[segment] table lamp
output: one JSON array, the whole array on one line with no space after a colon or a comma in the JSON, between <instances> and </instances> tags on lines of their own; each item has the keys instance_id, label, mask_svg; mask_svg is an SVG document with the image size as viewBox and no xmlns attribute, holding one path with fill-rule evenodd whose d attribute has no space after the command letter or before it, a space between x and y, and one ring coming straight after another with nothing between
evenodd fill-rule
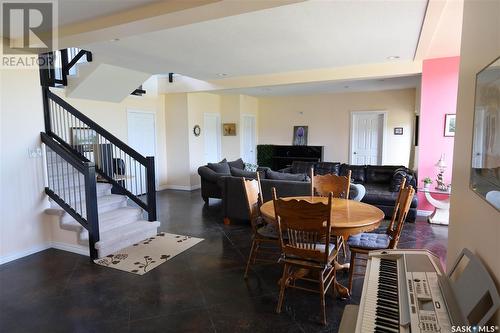
<instances>
[{"instance_id":1,"label":"table lamp","mask_svg":"<svg viewBox=\"0 0 500 333\"><path fill-rule=\"evenodd\" d=\"M443 178L444 171L446 170L447 166L447 165L444 158L445 154L441 154L441 156L437 163L434 165L438 168L439 172L437 176L436 183L437 183L436 188L437 189L443 191L447 191L448 189L446 184L444 183Z\"/></svg>"}]
</instances>

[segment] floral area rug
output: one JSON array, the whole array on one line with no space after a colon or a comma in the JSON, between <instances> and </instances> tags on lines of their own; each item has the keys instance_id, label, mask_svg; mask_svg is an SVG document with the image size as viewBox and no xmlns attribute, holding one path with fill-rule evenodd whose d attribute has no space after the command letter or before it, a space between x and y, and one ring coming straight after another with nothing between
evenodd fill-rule
<instances>
[{"instance_id":1,"label":"floral area rug","mask_svg":"<svg viewBox=\"0 0 500 333\"><path fill-rule=\"evenodd\" d=\"M125 248L114 254L111 254L105 257L94 260L96 264L117 269L136 274L142 275L148 272L179 254L204 240L201 238L166 233L162 233L126 248Z\"/></svg>"}]
</instances>

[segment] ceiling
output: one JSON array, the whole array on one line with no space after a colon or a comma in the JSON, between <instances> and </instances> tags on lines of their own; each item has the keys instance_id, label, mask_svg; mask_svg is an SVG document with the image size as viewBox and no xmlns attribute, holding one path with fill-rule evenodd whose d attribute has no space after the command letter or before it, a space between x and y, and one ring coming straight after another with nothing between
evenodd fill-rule
<instances>
[{"instance_id":1,"label":"ceiling","mask_svg":"<svg viewBox=\"0 0 500 333\"><path fill-rule=\"evenodd\" d=\"M266 96L308 95L313 94L340 93L347 93L365 91L371 91L394 90L400 89L415 88L420 85L420 75L412 76L392 78L363 80L341 81L329 81L297 84L270 86L235 89L231 89L220 91L217 93L228 94L242 94L261 97Z\"/></svg>"},{"instance_id":2,"label":"ceiling","mask_svg":"<svg viewBox=\"0 0 500 333\"><path fill-rule=\"evenodd\" d=\"M57 0L58 8L58 26L63 26L101 17L132 9L141 6L162 1L160 0Z\"/></svg>"},{"instance_id":3,"label":"ceiling","mask_svg":"<svg viewBox=\"0 0 500 333\"><path fill-rule=\"evenodd\" d=\"M224 77L248 76L264 74L389 62L388 56L399 56L398 61L412 61L416 51L427 4L426 0L404 1L329 1L313 0L186 25L124 38L114 42L107 41L83 46L95 53L96 60L111 61L116 65L157 74L172 72L178 73L202 80L220 79L220 74L228 74Z\"/></svg>"}]
</instances>

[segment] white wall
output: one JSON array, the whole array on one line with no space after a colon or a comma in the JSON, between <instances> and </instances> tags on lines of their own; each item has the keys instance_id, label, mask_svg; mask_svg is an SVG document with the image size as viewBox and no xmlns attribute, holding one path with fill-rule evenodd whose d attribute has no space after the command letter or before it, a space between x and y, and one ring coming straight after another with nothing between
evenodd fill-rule
<instances>
[{"instance_id":1,"label":"white wall","mask_svg":"<svg viewBox=\"0 0 500 333\"><path fill-rule=\"evenodd\" d=\"M383 158L383 164L408 166L409 161L415 111L415 89L372 92L344 93L300 96L267 97L258 99L259 115L259 144L273 144L292 145L292 138L293 126L302 125L308 126L308 145L324 146L324 161L330 161L349 162L349 145L350 111L386 110L388 114L387 124L386 147ZM393 127L403 127L405 135L397 136L393 135Z\"/></svg>"},{"instance_id":2,"label":"white wall","mask_svg":"<svg viewBox=\"0 0 500 333\"><path fill-rule=\"evenodd\" d=\"M469 189L469 181L471 165L471 151L473 131L474 105L475 76L481 69L500 55L500 1L465 1L464 8L464 13L458 94L455 145L453 164L453 170L447 264L448 269L464 246L479 256L496 282L497 289L500 290L500 213ZM500 324L500 311L497 311L491 324Z\"/></svg>"},{"instance_id":3,"label":"white wall","mask_svg":"<svg viewBox=\"0 0 500 333\"><path fill-rule=\"evenodd\" d=\"M43 112L38 70L18 69L9 69L0 71L0 161L0 178L1 182L0 201L0 263L44 249L50 240L50 232L47 224L43 222L43 211L47 204L44 193L44 178L42 162L42 158L30 158L27 149L41 147L40 132L44 130Z\"/></svg>"}]
</instances>

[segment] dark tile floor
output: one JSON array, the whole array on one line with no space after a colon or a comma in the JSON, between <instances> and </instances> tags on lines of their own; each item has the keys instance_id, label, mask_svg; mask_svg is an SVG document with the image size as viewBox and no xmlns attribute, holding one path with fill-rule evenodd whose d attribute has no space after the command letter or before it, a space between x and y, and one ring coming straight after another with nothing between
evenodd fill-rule
<instances>
[{"instance_id":1,"label":"dark tile floor","mask_svg":"<svg viewBox=\"0 0 500 333\"><path fill-rule=\"evenodd\" d=\"M143 276L136 275L92 264L86 257L62 251L51 249L0 266L0 332L324 332L336 332L346 303L358 303L362 286L362 278L355 280L353 297L349 300L327 299L328 326L319 325L319 301L317 295L292 290L286 294L284 310L280 316L274 312L278 290L277 281L281 273L279 265L254 267L247 282L242 277L250 245L250 229L246 223L235 223L226 227L222 222L220 202L214 199L209 206L204 206L199 192L163 191L158 194L159 220L163 222L160 230L205 238L204 241ZM447 228L442 226L432 226L421 220L414 224L406 224L400 243L400 248L426 248L438 254L443 260L446 254ZM338 273L339 280L346 282L346 273Z\"/></svg>"}]
</instances>

